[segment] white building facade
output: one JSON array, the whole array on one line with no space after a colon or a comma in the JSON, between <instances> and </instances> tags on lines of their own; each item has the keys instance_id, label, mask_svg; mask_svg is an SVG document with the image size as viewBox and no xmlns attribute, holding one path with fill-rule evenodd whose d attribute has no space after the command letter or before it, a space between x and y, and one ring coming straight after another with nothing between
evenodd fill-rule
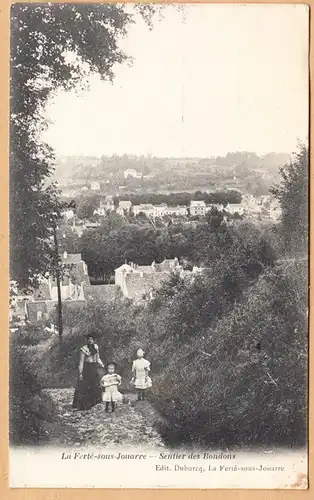
<instances>
[{"instance_id":1,"label":"white building facade","mask_svg":"<svg viewBox=\"0 0 314 500\"><path fill-rule=\"evenodd\" d=\"M204 216L206 213L206 206L205 201L196 201L192 200L190 204L190 215L193 216Z\"/></svg>"},{"instance_id":2,"label":"white building facade","mask_svg":"<svg viewBox=\"0 0 314 500\"><path fill-rule=\"evenodd\" d=\"M100 189L100 183L96 181L95 181L91 183L91 190L95 191L99 191Z\"/></svg>"}]
</instances>

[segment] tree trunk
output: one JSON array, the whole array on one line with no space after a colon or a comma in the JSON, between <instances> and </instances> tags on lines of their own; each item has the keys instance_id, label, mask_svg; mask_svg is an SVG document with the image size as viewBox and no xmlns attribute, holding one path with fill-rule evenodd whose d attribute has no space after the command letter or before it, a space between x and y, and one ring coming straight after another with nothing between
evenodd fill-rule
<instances>
[{"instance_id":1,"label":"tree trunk","mask_svg":"<svg viewBox=\"0 0 314 500\"><path fill-rule=\"evenodd\" d=\"M62 306L61 287L60 273L59 266L59 257L58 246L57 237L56 226L54 229L54 239L55 251L56 269L55 267L56 275L57 288L58 302L58 308L57 306L58 314L58 324L59 338L60 342L62 340L63 330Z\"/></svg>"}]
</instances>

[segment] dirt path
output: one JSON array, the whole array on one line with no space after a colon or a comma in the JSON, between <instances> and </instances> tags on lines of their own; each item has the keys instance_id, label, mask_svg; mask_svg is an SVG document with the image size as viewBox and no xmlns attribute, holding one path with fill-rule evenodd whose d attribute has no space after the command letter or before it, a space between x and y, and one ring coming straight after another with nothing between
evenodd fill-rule
<instances>
[{"instance_id":1,"label":"dirt path","mask_svg":"<svg viewBox=\"0 0 314 500\"><path fill-rule=\"evenodd\" d=\"M115 413L106 413L102 403L87 411L72 410L71 405L74 391L71 387L63 389L46 389L45 391L58 406L58 413L54 422L50 424L45 423L44 430L46 437L44 442L57 446L88 446L92 445L105 446L122 446L129 447L141 445L156 447L164 447L162 439L158 432L154 427L154 423L158 421L158 416L149 401L136 401L136 396L132 394L127 394L126 402L118 404Z\"/></svg>"}]
</instances>

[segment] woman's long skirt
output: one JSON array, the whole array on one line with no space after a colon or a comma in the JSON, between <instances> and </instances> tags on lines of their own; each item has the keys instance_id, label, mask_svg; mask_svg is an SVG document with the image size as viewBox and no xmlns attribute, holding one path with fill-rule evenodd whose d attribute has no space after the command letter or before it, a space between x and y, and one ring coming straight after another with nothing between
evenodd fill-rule
<instances>
[{"instance_id":1,"label":"woman's long skirt","mask_svg":"<svg viewBox=\"0 0 314 500\"><path fill-rule=\"evenodd\" d=\"M102 392L98 372L98 363L87 363L85 362L83 370L83 380L78 379L75 391L74 396L72 407L81 410L87 410L91 408L102 401Z\"/></svg>"}]
</instances>

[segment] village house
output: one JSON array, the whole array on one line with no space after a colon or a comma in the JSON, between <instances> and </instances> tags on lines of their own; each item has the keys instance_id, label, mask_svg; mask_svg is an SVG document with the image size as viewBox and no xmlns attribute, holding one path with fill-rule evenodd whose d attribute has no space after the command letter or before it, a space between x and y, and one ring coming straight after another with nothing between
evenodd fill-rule
<instances>
[{"instance_id":1,"label":"village house","mask_svg":"<svg viewBox=\"0 0 314 500\"><path fill-rule=\"evenodd\" d=\"M88 301L92 301L99 300L105 302L110 302L121 296L123 297L121 287L116 284L110 285L91 285L86 264L82 259L80 254L68 254L65 251L61 256L61 260L63 264L68 265L68 269L65 268L65 271L61 281L61 299L69 306L80 307ZM33 290L27 295L19 295L15 290L12 294L12 300L10 306L10 319L16 317L20 320L25 320L34 324L53 319L50 317L56 307L58 299L58 293L56 279L51 276L47 278L42 277L39 288ZM54 325L51 325L53 331Z\"/></svg>"},{"instance_id":2,"label":"village house","mask_svg":"<svg viewBox=\"0 0 314 500\"><path fill-rule=\"evenodd\" d=\"M58 291L56 278L53 276L42 277L39 287L33 290L31 295L24 298L24 303L20 305L19 316L27 319L31 322L37 322L47 320L51 311L55 308L58 300ZM90 284L86 263L82 259L80 254L69 254L65 251L61 256L61 261L64 266L64 270L60 285L61 291L61 297L62 301L75 301L81 303L85 301L83 286Z\"/></svg>"},{"instance_id":3,"label":"village house","mask_svg":"<svg viewBox=\"0 0 314 500\"><path fill-rule=\"evenodd\" d=\"M197 274L202 273L205 269L194 266L192 271L185 271L177 258L172 259L164 259L164 261L160 263L152 262L152 264L148 266L143 266L132 263L125 263L115 270L115 284L121 291L124 297L139 303L144 299L149 299L153 298L155 292L169 277L172 272L178 273L182 276L194 279Z\"/></svg>"},{"instance_id":4,"label":"village house","mask_svg":"<svg viewBox=\"0 0 314 500\"><path fill-rule=\"evenodd\" d=\"M127 200L128 201L119 201L119 204L116 211L117 213L118 214L122 216L130 213L132 206L132 202Z\"/></svg>"},{"instance_id":5,"label":"village house","mask_svg":"<svg viewBox=\"0 0 314 500\"><path fill-rule=\"evenodd\" d=\"M137 172L135 169L128 169L124 171L124 178L127 179L128 177L137 178L141 178L142 176L142 174Z\"/></svg>"},{"instance_id":6,"label":"village house","mask_svg":"<svg viewBox=\"0 0 314 500\"><path fill-rule=\"evenodd\" d=\"M154 206L151 204L141 204L139 205L134 205L133 208L133 214L136 216L140 214L140 213L144 213L147 217L153 217L154 215Z\"/></svg>"},{"instance_id":7,"label":"village house","mask_svg":"<svg viewBox=\"0 0 314 500\"><path fill-rule=\"evenodd\" d=\"M154 210L154 217L163 217L165 215L166 211L168 208L167 204L163 203L162 204L154 205L153 204Z\"/></svg>"},{"instance_id":8,"label":"village house","mask_svg":"<svg viewBox=\"0 0 314 500\"><path fill-rule=\"evenodd\" d=\"M61 257L61 261L65 268L61 283L61 296L62 300L84 300L83 284L89 284L90 282L86 263L81 259L81 254L69 254L65 251ZM48 280L48 284L49 296L51 300L57 300L58 298L57 283L55 278L49 275ZM39 290L43 289L42 285Z\"/></svg>"},{"instance_id":9,"label":"village house","mask_svg":"<svg viewBox=\"0 0 314 500\"><path fill-rule=\"evenodd\" d=\"M244 206L248 209L255 207L257 204L256 198L254 195L250 194L245 194L247 195L242 195L242 202L243 206Z\"/></svg>"},{"instance_id":10,"label":"village house","mask_svg":"<svg viewBox=\"0 0 314 500\"><path fill-rule=\"evenodd\" d=\"M164 280L168 278L171 271L175 269L179 264L178 259L174 259L172 260L164 260L161 264L152 263L151 266L140 266L133 263L128 264L124 264L115 270L115 285L119 286L124 297L137 301L141 301L146 296L151 296L154 290L160 286Z\"/></svg>"},{"instance_id":11,"label":"village house","mask_svg":"<svg viewBox=\"0 0 314 500\"><path fill-rule=\"evenodd\" d=\"M221 204L215 204L214 203L206 205L206 213L210 212L213 209L215 209L219 211L220 212L222 212L224 210L224 206Z\"/></svg>"},{"instance_id":12,"label":"village house","mask_svg":"<svg viewBox=\"0 0 314 500\"><path fill-rule=\"evenodd\" d=\"M186 216L188 215L188 211L186 206L169 206L166 208L165 215L172 216Z\"/></svg>"},{"instance_id":13,"label":"village house","mask_svg":"<svg viewBox=\"0 0 314 500\"><path fill-rule=\"evenodd\" d=\"M100 183L96 181L92 181L94 182L91 182L91 190L94 191L99 191L100 189Z\"/></svg>"},{"instance_id":14,"label":"village house","mask_svg":"<svg viewBox=\"0 0 314 500\"><path fill-rule=\"evenodd\" d=\"M186 206L169 206L163 202L162 204L154 205L149 204L147 205L137 205L133 207L133 211L134 215L138 215L141 212L145 213L148 217L161 218L165 216L188 216L188 211Z\"/></svg>"},{"instance_id":15,"label":"village house","mask_svg":"<svg viewBox=\"0 0 314 500\"><path fill-rule=\"evenodd\" d=\"M198 201L192 200L190 203L190 215L193 216L204 216L206 212L206 206L205 201Z\"/></svg>"},{"instance_id":16,"label":"village house","mask_svg":"<svg viewBox=\"0 0 314 500\"><path fill-rule=\"evenodd\" d=\"M100 201L100 204L98 208L94 210L93 214L96 215L101 216L105 216L107 212L111 212L115 210L114 202L113 200L113 196L109 196L109 195L105 197L105 199Z\"/></svg>"},{"instance_id":17,"label":"village house","mask_svg":"<svg viewBox=\"0 0 314 500\"><path fill-rule=\"evenodd\" d=\"M245 207L241 204L230 204L230 203L226 206L225 211L232 215L236 214L236 213L241 216L244 215L245 211Z\"/></svg>"}]
</instances>

